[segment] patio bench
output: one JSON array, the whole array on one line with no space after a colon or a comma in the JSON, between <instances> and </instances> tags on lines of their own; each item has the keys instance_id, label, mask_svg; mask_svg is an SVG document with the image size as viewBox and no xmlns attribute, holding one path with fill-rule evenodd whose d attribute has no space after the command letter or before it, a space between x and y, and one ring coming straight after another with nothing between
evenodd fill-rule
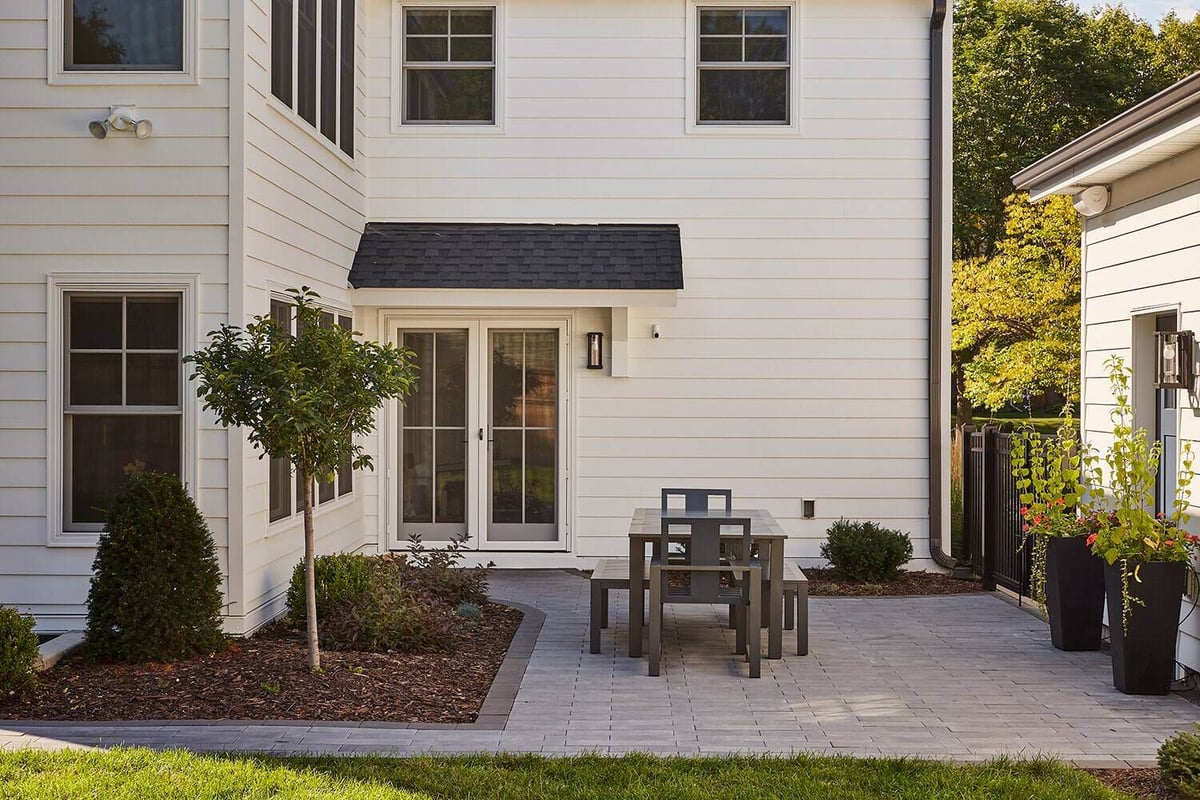
<instances>
[{"instance_id":1,"label":"patio bench","mask_svg":"<svg viewBox=\"0 0 1200 800\"><path fill-rule=\"evenodd\" d=\"M608 627L608 592L614 590L627 590L629 582L628 559L606 558L598 561L590 579L590 653L600 654L600 630ZM796 562L785 561L783 586L784 596L784 628L788 630L797 629L797 655L808 655L808 581ZM643 591L649 588L649 558L644 569Z\"/></svg>"}]
</instances>

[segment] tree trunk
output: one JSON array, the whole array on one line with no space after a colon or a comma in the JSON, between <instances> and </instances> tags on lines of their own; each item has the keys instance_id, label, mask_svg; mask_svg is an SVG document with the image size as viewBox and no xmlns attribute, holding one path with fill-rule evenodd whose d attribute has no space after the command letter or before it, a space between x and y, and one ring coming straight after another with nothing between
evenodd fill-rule
<instances>
[{"instance_id":1,"label":"tree trunk","mask_svg":"<svg viewBox=\"0 0 1200 800\"><path fill-rule=\"evenodd\" d=\"M973 406L970 400L966 396L961 381L955 381L956 409L955 413L957 426L967 425L972 423L973 415Z\"/></svg>"},{"instance_id":2,"label":"tree trunk","mask_svg":"<svg viewBox=\"0 0 1200 800\"><path fill-rule=\"evenodd\" d=\"M308 653L308 663L310 670L315 672L320 670L320 651L318 633L317 610L315 587L315 540L313 520L313 475L305 473L303 477L304 485L304 506L303 511L305 542L305 589Z\"/></svg>"}]
</instances>

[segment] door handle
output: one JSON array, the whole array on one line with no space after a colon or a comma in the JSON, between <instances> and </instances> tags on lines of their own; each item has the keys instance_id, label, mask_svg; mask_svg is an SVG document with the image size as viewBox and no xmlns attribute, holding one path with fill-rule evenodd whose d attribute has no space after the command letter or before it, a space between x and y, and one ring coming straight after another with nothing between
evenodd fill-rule
<instances>
[{"instance_id":1,"label":"door handle","mask_svg":"<svg viewBox=\"0 0 1200 800\"><path fill-rule=\"evenodd\" d=\"M479 428L478 437L481 442L485 440L484 432L484 428ZM491 438L487 438L486 441L491 443L495 440Z\"/></svg>"}]
</instances>

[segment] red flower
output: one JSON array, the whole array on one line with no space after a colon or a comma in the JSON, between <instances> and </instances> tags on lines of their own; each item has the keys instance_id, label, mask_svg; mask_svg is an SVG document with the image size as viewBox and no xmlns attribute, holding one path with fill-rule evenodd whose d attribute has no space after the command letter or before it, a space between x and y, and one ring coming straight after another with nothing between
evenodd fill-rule
<instances>
[{"instance_id":1,"label":"red flower","mask_svg":"<svg viewBox=\"0 0 1200 800\"><path fill-rule=\"evenodd\" d=\"M1097 533L1092 533L1087 537L1086 541L1086 545L1090 547L1093 545L1097 538Z\"/></svg>"},{"instance_id":2,"label":"red flower","mask_svg":"<svg viewBox=\"0 0 1200 800\"><path fill-rule=\"evenodd\" d=\"M1187 540L1192 543L1200 542L1200 535L1192 534L1186 534Z\"/></svg>"},{"instance_id":3,"label":"red flower","mask_svg":"<svg viewBox=\"0 0 1200 800\"><path fill-rule=\"evenodd\" d=\"M1022 506L1020 509L1020 513L1023 517L1024 516L1028 515L1029 511L1030 510L1026 507Z\"/></svg>"},{"instance_id":4,"label":"red flower","mask_svg":"<svg viewBox=\"0 0 1200 800\"><path fill-rule=\"evenodd\" d=\"M1030 529L1030 525L1026 523L1026 524L1023 525L1023 532L1029 533Z\"/></svg>"},{"instance_id":5,"label":"red flower","mask_svg":"<svg viewBox=\"0 0 1200 800\"><path fill-rule=\"evenodd\" d=\"M1173 547L1175 543L1174 540L1168 539L1164 541L1164 545L1167 547Z\"/></svg>"}]
</instances>

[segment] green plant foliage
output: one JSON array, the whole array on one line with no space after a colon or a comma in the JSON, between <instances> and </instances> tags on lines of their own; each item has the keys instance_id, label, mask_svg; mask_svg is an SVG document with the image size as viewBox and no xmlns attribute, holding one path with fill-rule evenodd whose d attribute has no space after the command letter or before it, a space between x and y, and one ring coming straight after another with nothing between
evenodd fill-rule
<instances>
[{"instance_id":1,"label":"green plant foliage","mask_svg":"<svg viewBox=\"0 0 1200 800\"><path fill-rule=\"evenodd\" d=\"M16 609L0 605L0 692L12 694L31 687L36 683L37 672L35 668L38 658L38 636L34 631L35 621L32 616L20 614Z\"/></svg>"},{"instance_id":2,"label":"green plant foliage","mask_svg":"<svg viewBox=\"0 0 1200 800\"><path fill-rule=\"evenodd\" d=\"M1143 604L1130 590L1132 583L1141 583L1139 568L1143 561L1188 562L1196 550L1200 537L1185 530L1189 514L1194 458L1191 443L1185 441L1181 448L1172 512L1155 514L1155 487L1162 454L1161 441L1150 442L1146 429L1134 426L1135 412L1129 396L1133 372L1119 355L1112 355L1105 362L1115 403L1110 413L1113 428L1109 446L1103 458L1104 466L1095 466L1092 479L1093 493L1104 502L1107 511L1093 515L1091 522L1093 532L1086 539L1094 554L1103 558L1111 565L1120 561L1122 585L1122 624L1127 631L1132 604Z\"/></svg>"},{"instance_id":3,"label":"green plant foliage","mask_svg":"<svg viewBox=\"0 0 1200 800\"><path fill-rule=\"evenodd\" d=\"M223 649L221 576L212 536L197 507L177 477L153 472L134 474L126 488L113 500L98 547L88 599L87 642L91 657L132 662L171 661Z\"/></svg>"},{"instance_id":4,"label":"green plant foliage","mask_svg":"<svg viewBox=\"0 0 1200 800\"><path fill-rule=\"evenodd\" d=\"M418 533L409 536L410 546L404 558L402 579L405 585L421 593L433 596L453 607L466 603L480 605L486 602L488 581L492 564L486 566L464 567L462 563L467 553L468 535L454 536L444 548L431 548L424 545Z\"/></svg>"},{"instance_id":5,"label":"green plant foliage","mask_svg":"<svg viewBox=\"0 0 1200 800\"><path fill-rule=\"evenodd\" d=\"M827 540L820 547L821 556L829 561L836 578L847 581L862 582L878 582L893 579L899 576L900 568L912 558L913 548L908 535L902 532L885 528L874 522L853 522L843 519L831 525L827 532Z\"/></svg>"},{"instance_id":6,"label":"green plant foliage","mask_svg":"<svg viewBox=\"0 0 1200 800\"><path fill-rule=\"evenodd\" d=\"M442 575L439 580L425 581L421 579L422 572L400 557L353 554L321 555L314 560L317 613L325 646L334 650L423 652L445 650L451 645L454 633L464 620L454 614L454 605L445 597L431 592L431 587L455 586L454 581ZM305 624L304 564L298 564L294 570L288 593L288 619L294 624ZM438 564L445 562L445 556L431 557L443 551L427 550L428 557Z\"/></svg>"},{"instance_id":7,"label":"green plant foliage","mask_svg":"<svg viewBox=\"0 0 1200 800\"><path fill-rule=\"evenodd\" d=\"M408 350L361 339L361 335L336 325L324 326L318 295L307 287L293 291L296 334L264 315L245 327L225 325L210 333L211 344L184 360L193 363L198 395L222 425L242 427L262 457L285 458L295 467L303 485L306 619L309 668L320 669L320 652L315 605L315 537L313 517L313 479L329 479L348 460L354 470L373 467L358 439L374 430L378 411L387 400L406 396L415 384L417 375Z\"/></svg>"},{"instance_id":8,"label":"green plant foliage","mask_svg":"<svg viewBox=\"0 0 1200 800\"><path fill-rule=\"evenodd\" d=\"M1196 725L1196 730L1189 732L1181 732L1167 739L1158 750L1157 758L1160 771L1160 778L1164 787L1186 800L1200 800L1200 725Z\"/></svg>"},{"instance_id":9,"label":"green plant foliage","mask_svg":"<svg viewBox=\"0 0 1200 800\"><path fill-rule=\"evenodd\" d=\"M361 595L370 589L375 559L361 554L338 553L318 556L314 560L317 614L318 620L322 619L326 610L334 603ZM286 597L288 621L296 625L302 625L306 622L305 583L305 565L299 562L295 567L288 588Z\"/></svg>"},{"instance_id":10,"label":"green plant foliage","mask_svg":"<svg viewBox=\"0 0 1200 800\"><path fill-rule=\"evenodd\" d=\"M1005 236L998 241L993 254L954 262L951 302L951 345L955 362L957 389L966 399L968 412L973 405L995 411L1011 406L1023 406L1028 396L1055 392L1073 404L1079 398L1080 222L1069 197L1056 196L1032 205L1025 194L1012 194L1004 202Z\"/></svg>"}]
</instances>

